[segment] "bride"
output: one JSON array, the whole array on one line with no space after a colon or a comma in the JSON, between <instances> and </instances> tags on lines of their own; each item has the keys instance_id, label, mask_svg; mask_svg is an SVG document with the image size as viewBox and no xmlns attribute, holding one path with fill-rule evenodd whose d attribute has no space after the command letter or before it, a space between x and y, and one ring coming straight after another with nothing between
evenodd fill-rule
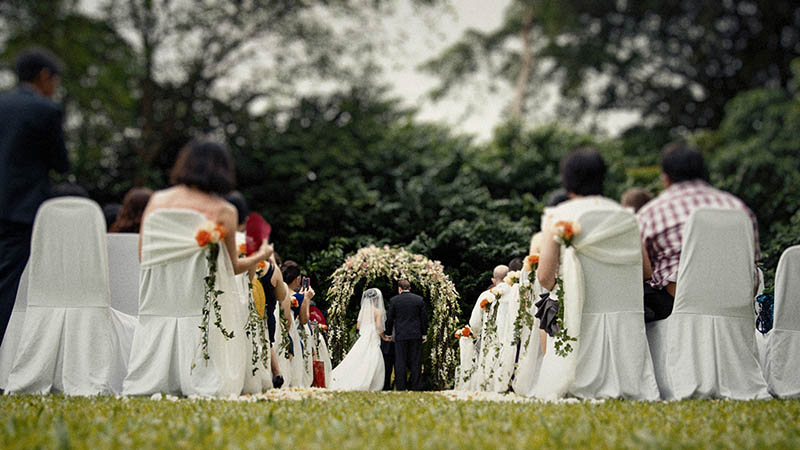
<instances>
[{"instance_id":1,"label":"bride","mask_svg":"<svg viewBox=\"0 0 800 450\"><path fill-rule=\"evenodd\" d=\"M384 332L385 310L381 291L375 288L370 288L362 294L361 306L357 324L360 334L358 339L345 357L337 367L333 369L331 376L333 389L353 391L379 391L383 387L385 370L383 356L380 346L381 339L380 335Z\"/></svg>"}]
</instances>

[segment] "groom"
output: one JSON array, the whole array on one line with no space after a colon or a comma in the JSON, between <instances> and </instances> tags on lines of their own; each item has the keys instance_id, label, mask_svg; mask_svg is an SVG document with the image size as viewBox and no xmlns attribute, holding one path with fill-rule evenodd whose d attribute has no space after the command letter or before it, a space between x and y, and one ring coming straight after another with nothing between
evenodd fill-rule
<instances>
[{"instance_id":1,"label":"groom","mask_svg":"<svg viewBox=\"0 0 800 450\"><path fill-rule=\"evenodd\" d=\"M397 390L420 390L422 345L428 338L423 334L427 328L427 317L425 303L421 297L410 292L410 283L405 278L398 281L398 295L390 299L390 305L387 315L385 329L392 333L391 337L384 337L385 341L392 340L395 344L395 386ZM406 376L410 369L411 375L407 384Z\"/></svg>"}]
</instances>

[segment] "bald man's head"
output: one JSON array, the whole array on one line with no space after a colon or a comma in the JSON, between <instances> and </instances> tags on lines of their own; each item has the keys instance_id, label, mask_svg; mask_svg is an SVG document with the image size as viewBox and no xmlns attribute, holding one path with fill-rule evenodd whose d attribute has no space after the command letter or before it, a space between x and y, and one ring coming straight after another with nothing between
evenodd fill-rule
<instances>
[{"instance_id":1,"label":"bald man's head","mask_svg":"<svg viewBox=\"0 0 800 450\"><path fill-rule=\"evenodd\" d=\"M508 273L509 269L507 265L499 265L494 268L492 281L493 280L494 284L498 284L501 283Z\"/></svg>"}]
</instances>

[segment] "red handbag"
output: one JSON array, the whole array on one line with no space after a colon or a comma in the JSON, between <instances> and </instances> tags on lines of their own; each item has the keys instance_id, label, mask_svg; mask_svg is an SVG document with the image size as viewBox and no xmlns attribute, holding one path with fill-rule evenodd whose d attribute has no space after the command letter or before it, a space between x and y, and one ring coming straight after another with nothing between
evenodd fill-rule
<instances>
[{"instance_id":1,"label":"red handbag","mask_svg":"<svg viewBox=\"0 0 800 450\"><path fill-rule=\"evenodd\" d=\"M313 363L313 380L312 385L313 387L326 388L325 377L325 370L324 361L314 360Z\"/></svg>"}]
</instances>

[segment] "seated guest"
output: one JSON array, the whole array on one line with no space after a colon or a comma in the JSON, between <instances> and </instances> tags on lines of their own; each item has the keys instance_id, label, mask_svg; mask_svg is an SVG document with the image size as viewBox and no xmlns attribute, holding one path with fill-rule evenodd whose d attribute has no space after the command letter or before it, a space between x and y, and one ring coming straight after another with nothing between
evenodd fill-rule
<instances>
[{"instance_id":1,"label":"seated guest","mask_svg":"<svg viewBox=\"0 0 800 450\"><path fill-rule=\"evenodd\" d=\"M125 395L151 395L155 393L225 397L241 394L248 357L243 329L247 316L247 308L237 297L238 292L234 275L247 272L260 261L269 259L273 248L264 240L257 251L249 257L240 257L236 248L234 231L237 227L237 215L233 206L221 198L220 194L230 191L235 181L233 161L227 149L220 144L204 141L194 141L181 150L170 177L172 187L154 193L145 209L139 241L141 266L139 319L134 336L123 391ZM207 304L205 279L209 273L209 259L214 245L219 245L216 260L216 274L213 288L217 290L219 309ZM211 231L202 229L207 226L214 227Z\"/></svg>"},{"instance_id":2,"label":"seated guest","mask_svg":"<svg viewBox=\"0 0 800 450\"><path fill-rule=\"evenodd\" d=\"M622 194L620 202L623 207L632 208L634 212L637 212L653 198L652 194L648 191L644 189L635 187L627 190Z\"/></svg>"},{"instance_id":3,"label":"seated guest","mask_svg":"<svg viewBox=\"0 0 800 450\"><path fill-rule=\"evenodd\" d=\"M106 203L102 208L103 214L105 219L107 230L109 230L116 220L118 216L121 209L122 205L118 203Z\"/></svg>"},{"instance_id":4,"label":"seated guest","mask_svg":"<svg viewBox=\"0 0 800 450\"><path fill-rule=\"evenodd\" d=\"M523 262L522 258L516 257L509 262L508 266L508 270L511 272L519 271L522 270L523 266Z\"/></svg>"},{"instance_id":5,"label":"seated guest","mask_svg":"<svg viewBox=\"0 0 800 450\"><path fill-rule=\"evenodd\" d=\"M553 225L558 220L573 220L585 212L593 210L621 210L621 205L610 199L602 196L606 171L606 165L602 157L596 150L589 148L583 148L572 152L561 162L561 170L562 182L568 194L569 199L546 212L542 222L542 233L541 252L537 274L537 278L543 288L551 291L554 287L559 263L560 245L554 237ZM643 248L643 276L645 280L650 277L650 265Z\"/></svg>"},{"instance_id":6,"label":"seated guest","mask_svg":"<svg viewBox=\"0 0 800 450\"><path fill-rule=\"evenodd\" d=\"M225 195L224 199L233 205L237 209L238 223L237 232L244 232L247 218L250 213L249 207L247 201L241 192L237 190L234 190Z\"/></svg>"},{"instance_id":7,"label":"seated guest","mask_svg":"<svg viewBox=\"0 0 800 450\"><path fill-rule=\"evenodd\" d=\"M76 183L68 182L63 182L57 184L52 187L50 194L50 198L69 197L73 197L90 198L88 191L84 188Z\"/></svg>"},{"instance_id":8,"label":"seated guest","mask_svg":"<svg viewBox=\"0 0 800 450\"><path fill-rule=\"evenodd\" d=\"M117 216L117 218L111 226L108 232L123 233L139 233L142 220L142 216L153 192L150 188L133 188L125 194L122 206Z\"/></svg>"},{"instance_id":9,"label":"seated guest","mask_svg":"<svg viewBox=\"0 0 800 450\"><path fill-rule=\"evenodd\" d=\"M680 143L667 145L662 153L662 181L666 190L638 211L637 218L640 224L643 243L652 265L652 277L644 287L645 321L662 320L671 314L673 305L682 243L683 228L692 211L700 207L710 207L740 209L746 211L752 220L754 230L756 261L760 258L757 219L750 209L739 199L731 194L714 188L706 182L707 176L702 155L698 151Z\"/></svg>"}]
</instances>

